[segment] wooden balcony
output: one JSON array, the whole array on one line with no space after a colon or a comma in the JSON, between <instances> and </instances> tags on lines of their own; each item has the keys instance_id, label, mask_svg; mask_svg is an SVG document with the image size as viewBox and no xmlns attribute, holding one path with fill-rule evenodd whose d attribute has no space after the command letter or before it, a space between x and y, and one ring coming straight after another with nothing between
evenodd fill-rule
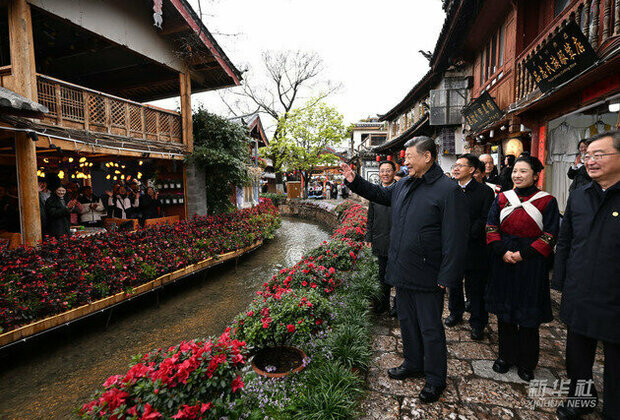
<instances>
[{"instance_id":1,"label":"wooden balcony","mask_svg":"<svg viewBox=\"0 0 620 420\"><path fill-rule=\"evenodd\" d=\"M39 74L37 80L38 102L46 106L49 110L42 122L66 128L77 129L93 133L104 133L138 139L166 142L183 143L182 122L180 113L142 104L110 95Z\"/></svg>"},{"instance_id":2,"label":"wooden balcony","mask_svg":"<svg viewBox=\"0 0 620 420\"><path fill-rule=\"evenodd\" d=\"M516 59L516 70L515 99L517 105L539 93L534 79L524 65L528 60L549 42L552 37L571 21L575 21L596 52L600 54L603 48L609 43L611 38L620 37L620 0L575 0L542 31L539 35Z\"/></svg>"}]
</instances>

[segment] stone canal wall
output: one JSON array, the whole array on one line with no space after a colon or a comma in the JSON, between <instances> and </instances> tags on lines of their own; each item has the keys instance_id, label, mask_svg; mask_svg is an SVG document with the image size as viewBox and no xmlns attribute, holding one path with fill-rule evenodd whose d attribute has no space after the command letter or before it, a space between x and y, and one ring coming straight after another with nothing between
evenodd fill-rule
<instances>
[{"instance_id":1,"label":"stone canal wall","mask_svg":"<svg viewBox=\"0 0 620 420\"><path fill-rule=\"evenodd\" d=\"M288 216L297 217L314 221L329 229L335 228L338 224L338 217L335 211L336 205L329 202L292 199L288 199L280 202L278 206L280 212L282 216Z\"/></svg>"}]
</instances>

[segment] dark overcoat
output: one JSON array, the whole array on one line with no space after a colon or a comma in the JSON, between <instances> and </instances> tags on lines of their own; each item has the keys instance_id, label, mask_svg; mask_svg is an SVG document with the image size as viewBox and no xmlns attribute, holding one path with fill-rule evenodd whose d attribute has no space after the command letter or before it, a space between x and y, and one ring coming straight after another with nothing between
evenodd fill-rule
<instances>
[{"instance_id":1,"label":"dark overcoat","mask_svg":"<svg viewBox=\"0 0 620 420\"><path fill-rule=\"evenodd\" d=\"M53 193L45 202L45 208L47 229L47 233L51 236L58 238L65 235L70 235L70 210L66 205L65 201Z\"/></svg>"},{"instance_id":2,"label":"dark overcoat","mask_svg":"<svg viewBox=\"0 0 620 420\"><path fill-rule=\"evenodd\" d=\"M468 235L468 227L467 218L463 216L467 211L464 193L452 180L445 176L441 168L434 164L421 178L406 177L388 187L382 187L371 183L358 176L349 185L352 191L371 201L392 207L392 230L391 228L386 282L396 287L419 291L437 291L442 290L437 286L455 287L462 278Z\"/></svg>"},{"instance_id":3,"label":"dark overcoat","mask_svg":"<svg viewBox=\"0 0 620 420\"><path fill-rule=\"evenodd\" d=\"M467 205L469 218L469 238L465 263L465 270L482 270L488 268L488 257L486 247L486 241L485 228L489 211L494 198L494 193L492 189L485 184L480 183L473 179L464 188Z\"/></svg>"},{"instance_id":4,"label":"dark overcoat","mask_svg":"<svg viewBox=\"0 0 620 420\"><path fill-rule=\"evenodd\" d=\"M603 192L598 183L592 182L570 193L561 227L557 246L552 287L563 292L559 317L575 332L581 335L620 344L620 182Z\"/></svg>"},{"instance_id":5,"label":"dark overcoat","mask_svg":"<svg viewBox=\"0 0 620 420\"><path fill-rule=\"evenodd\" d=\"M391 227L391 213L392 209L388 206L376 203L370 202L367 215L367 230L365 238L365 241L372 243L372 251L374 255L387 258L389 250L389 239Z\"/></svg>"}]
</instances>

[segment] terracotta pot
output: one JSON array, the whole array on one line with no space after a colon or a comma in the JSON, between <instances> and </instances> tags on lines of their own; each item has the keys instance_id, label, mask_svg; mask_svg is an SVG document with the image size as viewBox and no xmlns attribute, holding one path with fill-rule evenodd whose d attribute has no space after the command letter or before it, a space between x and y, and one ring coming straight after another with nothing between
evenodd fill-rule
<instances>
[{"instance_id":1,"label":"terracotta pot","mask_svg":"<svg viewBox=\"0 0 620 420\"><path fill-rule=\"evenodd\" d=\"M284 377L292 373L299 372L304 369L303 360L307 357L304 351L294 347L282 346L280 347L260 349L256 354L252 360L252 369L259 375L271 378L277 378ZM280 368L273 372L267 372L264 368L274 362L274 360L278 360L292 366L288 366L284 368Z\"/></svg>"}]
</instances>

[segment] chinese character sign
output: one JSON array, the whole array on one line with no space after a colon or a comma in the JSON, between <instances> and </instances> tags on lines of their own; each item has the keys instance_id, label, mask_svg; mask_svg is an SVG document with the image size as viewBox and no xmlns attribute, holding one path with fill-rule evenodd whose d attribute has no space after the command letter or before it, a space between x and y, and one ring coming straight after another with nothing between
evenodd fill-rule
<instances>
[{"instance_id":1,"label":"chinese character sign","mask_svg":"<svg viewBox=\"0 0 620 420\"><path fill-rule=\"evenodd\" d=\"M528 60L524 64L542 92L546 92L578 75L592 65L597 59L596 54L587 40L575 22L571 21L554 36L536 53Z\"/></svg>"},{"instance_id":2,"label":"chinese character sign","mask_svg":"<svg viewBox=\"0 0 620 420\"><path fill-rule=\"evenodd\" d=\"M477 131L489 124L500 119L503 115L501 111L493 99L488 92L484 92L461 111L467 123L470 127L472 131Z\"/></svg>"}]
</instances>

